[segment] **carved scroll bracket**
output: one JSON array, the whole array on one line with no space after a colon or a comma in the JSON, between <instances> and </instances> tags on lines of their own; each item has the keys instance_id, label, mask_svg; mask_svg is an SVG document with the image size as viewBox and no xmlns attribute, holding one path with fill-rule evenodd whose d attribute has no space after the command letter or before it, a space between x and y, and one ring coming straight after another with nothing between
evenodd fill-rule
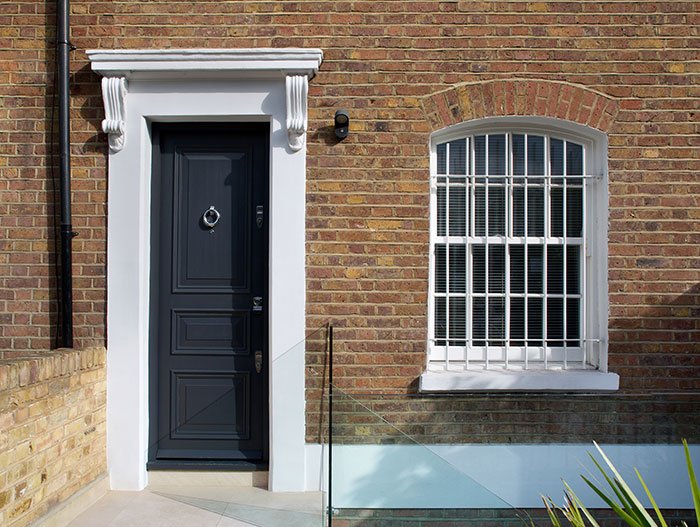
<instances>
[{"instance_id":1,"label":"carved scroll bracket","mask_svg":"<svg viewBox=\"0 0 700 527\"><path fill-rule=\"evenodd\" d=\"M104 132L108 134L108 141L110 149L114 152L118 152L124 148L126 127L126 102L127 82L125 77L102 77L102 92L105 109L105 118L102 122L102 128Z\"/></svg>"},{"instance_id":2,"label":"carved scroll bracket","mask_svg":"<svg viewBox=\"0 0 700 527\"><path fill-rule=\"evenodd\" d=\"M287 108L286 125L287 129L289 146L294 151L299 151L304 145L307 128L307 109L308 77L304 73L303 75L286 75L286 100Z\"/></svg>"}]
</instances>

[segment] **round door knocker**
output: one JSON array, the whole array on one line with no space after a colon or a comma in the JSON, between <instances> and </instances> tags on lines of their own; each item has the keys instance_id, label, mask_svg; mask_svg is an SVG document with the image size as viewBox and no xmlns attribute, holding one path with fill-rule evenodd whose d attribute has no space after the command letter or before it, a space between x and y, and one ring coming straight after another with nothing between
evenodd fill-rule
<instances>
[{"instance_id":1,"label":"round door knocker","mask_svg":"<svg viewBox=\"0 0 700 527\"><path fill-rule=\"evenodd\" d=\"M203 214L202 219L203 222L208 228L213 229L215 225L216 225L220 218L220 213L216 210L213 205Z\"/></svg>"}]
</instances>

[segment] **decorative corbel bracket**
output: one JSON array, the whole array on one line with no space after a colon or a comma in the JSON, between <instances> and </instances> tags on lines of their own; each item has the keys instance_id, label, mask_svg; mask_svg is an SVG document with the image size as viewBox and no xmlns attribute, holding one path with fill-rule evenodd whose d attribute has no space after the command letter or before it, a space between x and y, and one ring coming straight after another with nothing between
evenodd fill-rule
<instances>
[{"instance_id":1,"label":"decorative corbel bracket","mask_svg":"<svg viewBox=\"0 0 700 527\"><path fill-rule=\"evenodd\" d=\"M127 82L125 77L102 77L102 92L105 111L105 118L102 122L102 128L104 132L108 134L108 141L110 149L114 152L118 152L124 148L126 127L126 102Z\"/></svg>"},{"instance_id":2,"label":"decorative corbel bracket","mask_svg":"<svg viewBox=\"0 0 700 527\"><path fill-rule=\"evenodd\" d=\"M294 151L299 151L304 146L307 128L307 105L308 83L308 76L304 74L300 75L286 75L286 102L287 108L286 123L289 146Z\"/></svg>"}]
</instances>

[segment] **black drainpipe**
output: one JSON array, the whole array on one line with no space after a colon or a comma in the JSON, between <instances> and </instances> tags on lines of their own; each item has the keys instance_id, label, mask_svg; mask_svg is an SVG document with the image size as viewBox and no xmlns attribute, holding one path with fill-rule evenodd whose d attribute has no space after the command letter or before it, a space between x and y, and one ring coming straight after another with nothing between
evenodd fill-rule
<instances>
[{"instance_id":1,"label":"black drainpipe","mask_svg":"<svg viewBox=\"0 0 700 527\"><path fill-rule=\"evenodd\" d=\"M60 216L61 278L60 310L61 330L61 347L73 348L72 302L72 243L71 204L70 173L70 131L69 54L71 47L69 40L69 0L57 0L58 80L59 102L59 140L60 162Z\"/></svg>"}]
</instances>

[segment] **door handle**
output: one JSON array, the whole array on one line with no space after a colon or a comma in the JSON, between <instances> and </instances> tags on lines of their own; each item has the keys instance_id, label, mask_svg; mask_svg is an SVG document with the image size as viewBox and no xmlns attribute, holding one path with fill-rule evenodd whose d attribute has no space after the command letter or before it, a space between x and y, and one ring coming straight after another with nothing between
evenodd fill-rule
<instances>
[{"instance_id":1,"label":"door handle","mask_svg":"<svg viewBox=\"0 0 700 527\"><path fill-rule=\"evenodd\" d=\"M255 353L255 367L256 371L258 374L261 372L263 363L263 355L261 350L257 350Z\"/></svg>"}]
</instances>

